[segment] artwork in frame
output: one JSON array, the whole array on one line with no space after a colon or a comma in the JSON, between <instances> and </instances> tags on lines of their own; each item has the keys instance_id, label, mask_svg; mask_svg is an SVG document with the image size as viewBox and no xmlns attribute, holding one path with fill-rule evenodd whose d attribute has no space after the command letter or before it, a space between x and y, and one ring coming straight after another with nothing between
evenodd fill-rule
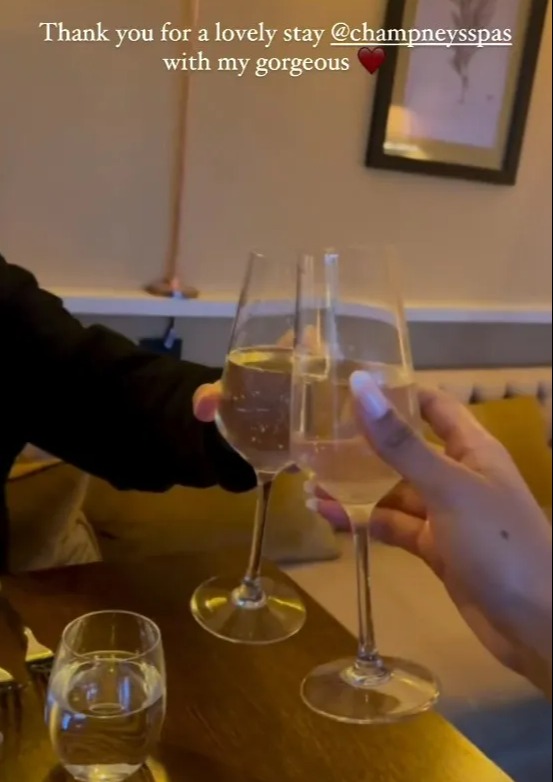
<instances>
[{"instance_id":1,"label":"artwork in frame","mask_svg":"<svg viewBox=\"0 0 553 782\"><path fill-rule=\"evenodd\" d=\"M549 0L390 0L384 26L388 31L407 30L496 30L512 40L491 46L462 45L438 46L385 46L385 59L378 76L366 162L369 167L513 185L516 181L537 62Z\"/></svg>"}]
</instances>

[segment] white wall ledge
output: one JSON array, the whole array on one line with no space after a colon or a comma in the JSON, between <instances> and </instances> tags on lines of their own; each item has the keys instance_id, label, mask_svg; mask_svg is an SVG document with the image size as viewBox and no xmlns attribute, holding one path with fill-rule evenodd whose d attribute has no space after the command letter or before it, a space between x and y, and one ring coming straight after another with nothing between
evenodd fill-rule
<instances>
[{"instance_id":1,"label":"white wall ledge","mask_svg":"<svg viewBox=\"0 0 553 782\"><path fill-rule=\"evenodd\" d=\"M207 296L192 300L172 299L153 296L141 290L120 290L77 288L52 288L51 292L60 297L69 311L79 316L207 318L233 318L236 310L236 300L228 296ZM407 317L410 322L429 323L456 323L521 324L550 325L552 321L551 306L501 306L481 304L476 306L451 303L442 305L422 303L407 306Z\"/></svg>"}]
</instances>

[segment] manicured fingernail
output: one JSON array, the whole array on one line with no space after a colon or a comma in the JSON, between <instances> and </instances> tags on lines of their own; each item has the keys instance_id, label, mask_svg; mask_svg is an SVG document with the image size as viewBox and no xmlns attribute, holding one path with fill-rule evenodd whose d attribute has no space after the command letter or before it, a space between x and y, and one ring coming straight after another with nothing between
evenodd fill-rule
<instances>
[{"instance_id":1,"label":"manicured fingernail","mask_svg":"<svg viewBox=\"0 0 553 782\"><path fill-rule=\"evenodd\" d=\"M315 495L316 489L316 484L313 480L309 480L305 482L304 481L303 488L305 493L311 495Z\"/></svg>"},{"instance_id":2,"label":"manicured fingernail","mask_svg":"<svg viewBox=\"0 0 553 782\"><path fill-rule=\"evenodd\" d=\"M313 512L317 512L318 510L318 501L317 499L313 497L314 498L310 498L305 501L305 505L308 510Z\"/></svg>"},{"instance_id":3,"label":"manicured fingernail","mask_svg":"<svg viewBox=\"0 0 553 782\"><path fill-rule=\"evenodd\" d=\"M377 421L383 418L391 409L389 401L369 373L361 371L355 371L350 378L350 387L353 393L361 405L364 411L370 419Z\"/></svg>"}]
</instances>

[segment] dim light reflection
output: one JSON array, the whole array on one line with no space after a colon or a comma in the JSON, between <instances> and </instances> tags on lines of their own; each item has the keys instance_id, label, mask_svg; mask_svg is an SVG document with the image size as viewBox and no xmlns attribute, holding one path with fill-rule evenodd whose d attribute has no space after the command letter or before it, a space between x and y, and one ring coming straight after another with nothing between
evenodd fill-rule
<instances>
[{"instance_id":1,"label":"dim light reflection","mask_svg":"<svg viewBox=\"0 0 553 782\"><path fill-rule=\"evenodd\" d=\"M157 761L153 759L149 759L147 763L147 768L151 773L154 778L155 782L171 782L168 774L165 768L162 764Z\"/></svg>"},{"instance_id":2,"label":"dim light reflection","mask_svg":"<svg viewBox=\"0 0 553 782\"><path fill-rule=\"evenodd\" d=\"M228 598L222 597L215 597L205 602L206 608L210 611L215 611L222 607L229 604ZM271 597L271 603L284 607L291 608L295 610L297 609L297 604L292 601L285 600L281 598Z\"/></svg>"}]
</instances>

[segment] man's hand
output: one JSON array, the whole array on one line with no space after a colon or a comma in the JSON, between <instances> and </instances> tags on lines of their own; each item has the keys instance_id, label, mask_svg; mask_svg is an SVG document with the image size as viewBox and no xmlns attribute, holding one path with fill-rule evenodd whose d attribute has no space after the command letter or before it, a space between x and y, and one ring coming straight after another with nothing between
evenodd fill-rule
<instances>
[{"instance_id":1,"label":"man's hand","mask_svg":"<svg viewBox=\"0 0 553 782\"><path fill-rule=\"evenodd\" d=\"M221 380L217 382L200 386L196 391L193 398L193 409L195 417L200 421L204 423L212 423L215 419L217 409L222 397L222 385ZM293 330L288 330L278 341L279 347L289 348L293 348L293 338L294 334ZM309 344L314 343L313 330L310 326L305 332ZM294 464L285 470L286 473L295 473L299 470Z\"/></svg>"},{"instance_id":2,"label":"man's hand","mask_svg":"<svg viewBox=\"0 0 553 782\"><path fill-rule=\"evenodd\" d=\"M222 386L220 380L215 383L202 385L196 391L193 398L193 409L195 417L200 421L206 423L213 423L222 394Z\"/></svg>"},{"instance_id":3,"label":"man's hand","mask_svg":"<svg viewBox=\"0 0 553 782\"><path fill-rule=\"evenodd\" d=\"M194 414L199 421L206 423L210 423L214 421L218 406L220 402L222 394L222 385L220 380L215 383L205 384L199 387L196 391L193 398L193 408ZM304 344L312 348L322 349L315 330L311 325L304 330ZM290 328L278 341L277 345L281 348L293 348L294 340L294 331Z\"/></svg>"}]
</instances>

